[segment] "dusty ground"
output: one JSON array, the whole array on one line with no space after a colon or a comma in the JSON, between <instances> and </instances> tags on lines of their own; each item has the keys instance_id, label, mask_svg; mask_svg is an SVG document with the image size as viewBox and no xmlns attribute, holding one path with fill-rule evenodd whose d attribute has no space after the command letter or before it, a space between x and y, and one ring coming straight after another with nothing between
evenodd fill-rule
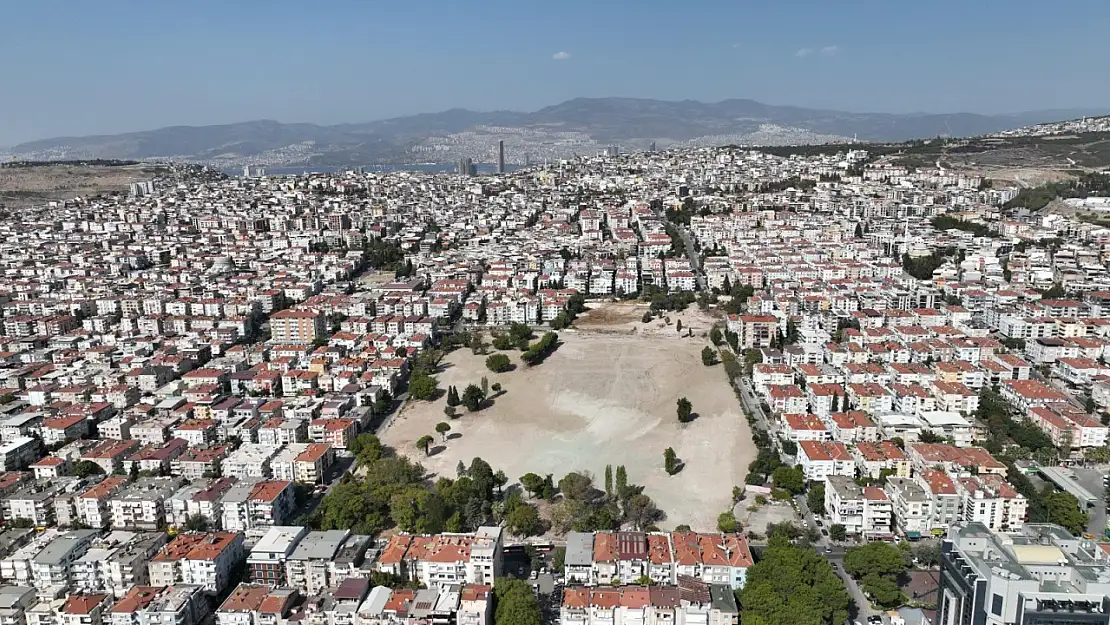
<instances>
[{"instance_id":1,"label":"dusty ground","mask_svg":"<svg viewBox=\"0 0 1110 625\"><path fill-rule=\"evenodd\" d=\"M730 507L732 486L742 484L748 463L756 456L750 430L719 366L704 367L699 354L708 341L698 338L680 338L674 326L658 328L656 321L645 336L635 305L612 310L607 306L579 322L580 329L561 332L562 346L541 365L530 368L521 366L518 353L509 353L518 369L501 374L490 373L484 366L485 356L475 356L468 350L457 350L444 359L448 366L438 377L441 389L453 384L460 389L487 376L490 383L501 382L506 392L489 408L451 421L452 433L462 435L438 445L429 458L413 446L421 435L434 433L435 424L444 420L444 401L410 403L382 436L384 443L421 462L431 472L453 477L457 463L480 456L515 480L525 473L554 474L556 480L571 470L588 470L600 481L606 464L626 466L630 482L645 485L645 490L667 514L665 529L683 523L702 530L714 530L717 515ZM683 472L671 477L663 471L663 450L670 445L685 464ZM699 418L684 426L675 417L676 399L687 396ZM685 315L693 326L707 332L710 322L694 312ZM636 334L619 334L625 324Z\"/></svg>"},{"instance_id":2,"label":"dusty ground","mask_svg":"<svg viewBox=\"0 0 1110 625\"><path fill-rule=\"evenodd\" d=\"M598 333L619 333L655 337L686 337L693 334L689 340L702 339L708 344L707 335L715 319L692 306L681 312L666 312L661 318L657 317L647 324L642 323L642 318L648 307L642 302L631 301L627 302L591 303L590 309L576 320L575 327L583 332ZM677 329L680 321L682 328L681 332Z\"/></svg>"},{"instance_id":3,"label":"dusty ground","mask_svg":"<svg viewBox=\"0 0 1110 625\"><path fill-rule=\"evenodd\" d=\"M787 502L771 502L761 505L754 504L754 496L749 495L735 507L735 515L745 529L761 536L766 536L768 525L786 522L798 523L800 520L792 507Z\"/></svg>"},{"instance_id":4,"label":"dusty ground","mask_svg":"<svg viewBox=\"0 0 1110 625\"><path fill-rule=\"evenodd\" d=\"M127 191L129 183L148 180L152 177L152 167L143 165L110 167L89 165L49 165L45 166L0 168L0 202L13 207L38 204L51 200L64 200L119 191Z\"/></svg>"}]
</instances>

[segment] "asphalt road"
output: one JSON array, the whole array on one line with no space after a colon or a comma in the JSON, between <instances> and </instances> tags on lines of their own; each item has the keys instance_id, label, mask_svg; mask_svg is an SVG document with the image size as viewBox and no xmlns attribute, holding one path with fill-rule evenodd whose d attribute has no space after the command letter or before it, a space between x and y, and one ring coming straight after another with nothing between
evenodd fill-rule
<instances>
[{"instance_id":1,"label":"asphalt road","mask_svg":"<svg viewBox=\"0 0 1110 625\"><path fill-rule=\"evenodd\" d=\"M685 249L692 269L695 273L699 290L707 290L707 285L706 280L701 270L700 259L694 245L694 240L687 228L675 224L671 224L677 228L684 243Z\"/></svg>"},{"instance_id":2,"label":"asphalt road","mask_svg":"<svg viewBox=\"0 0 1110 625\"><path fill-rule=\"evenodd\" d=\"M1107 517L1105 491L1103 484L1103 476L1107 474L1099 468L1072 467L1072 471L1077 482L1099 498L1095 505L1087 510L1089 517L1088 532L1099 538L1104 538L1107 527Z\"/></svg>"},{"instance_id":3,"label":"asphalt road","mask_svg":"<svg viewBox=\"0 0 1110 625\"><path fill-rule=\"evenodd\" d=\"M859 586L853 578L844 571L843 564L844 552L842 548L835 548L829 553L825 554L826 558L830 560L838 576L844 581L846 589L851 597L856 609L855 620L863 623L870 617L874 615L882 616L880 612L872 609L870 603Z\"/></svg>"},{"instance_id":4,"label":"asphalt road","mask_svg":"<svg viewBox=\"0 0 1110 625\"><path fill-rule=\"evenodd\" d=\"M747 412L755 416L757 427L769 432L773 446L781 453L778 436L778 426L769 420L762 408L760 400L756 396L749 377L742 376L733 382L739 392L742 405Z\"/></svg>"}]
</instances>

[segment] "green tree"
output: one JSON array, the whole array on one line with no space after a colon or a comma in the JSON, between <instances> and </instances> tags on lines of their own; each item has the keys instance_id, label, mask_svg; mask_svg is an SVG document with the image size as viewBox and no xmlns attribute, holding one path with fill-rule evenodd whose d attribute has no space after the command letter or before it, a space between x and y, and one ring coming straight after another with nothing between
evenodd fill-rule
<instances>
[{"instance_id":1,"label":"green tree","mask_svg":"<svg viewBox=\"0 0 1110 625\"><path fill-rule=\"evenodd\" d=\"M356 436L349 446L349 450L354 456L357 462L360 466L372 463L380 459L383 454L383 447L378 437L373 434L365 433Z\"/></svg>"},{"instance_id":2,"label":"green tree","mask_svg":"<svg viewBox=\"0 0 1110 625\"><path fill-rule=\"evenodd\" d=\"M552 569L556 572L563 573L565 565L566 547L556 547L552 553Z\"/></svg>"},{"instance_id":3,"label":"green tree","mask_svg":"<svg viewBox=\"0 0 1110 625\"><path fill-rule=\"evenodd\" d=\"M796 467L780 466L773 471L772 478L775 487L784 489L793 494L799 494L803 492L805 488L804 472L800 468Z\"/></svg>"},{"instance_id":4,"label":"green tree","mask_svg":"<svg viewBox=\"0 0 1110 625\"><path fill-rule=\"evenodd\" d=\"M589 500L593 498L593 486L591 477L583 473L574 472L570 472L561 479L558 484L559 490L565 498L583 501Z\"/></svg>"},{"instance_id":5,"label":"green tree","mask_svg":"<svg viewBox=\"0 0 1110 625\"><path fill-rule=\"evenodd\" d=\"M662 519L662 513L658 508L652 499L643 493L639 493L630 497L624 507L624 519L635 527L640 529L644 529L657 522Z\"/></svg>"},{"instance_id":6,"label":"green tree","mask_svg":"<svg viewBox=\"0 0 1110 625\"><path fill-rule=\"evenodd\" d=\"M451 430L451 426L445 422L439 422L435 427L436 432L441 435L441 440L446 441L447 433Z\"/></svg>"},{"instance_id":7,"label":"green tree","mask_svg":"<svg viewBox=\"0 0 1110 625\"><path fill-rule=\"evenodd\" d=\"M497 578L494 590L495 607L494 625L542 625L543 620L542 611L539 605L535 594L527 582L506 577Z\"/></svg>"},{"instance_id":8,"label":"green tree","mask_svg":"<svg viewBox=\"0 0 1110 625\"><path fill-rule=\"evenodd\" d=\"M739 522L732 511L726 511L718 515L717 524L718 531L725 533L735 533L741 531L741 526Z\"/></svg>"},{"instance_id":9,"label":"green tree","mask_svg":"<svg viewBox=\"0 0 1110 625\"><path fill-rule=\"evenodd\" d=\"M913 552L920 565L924 567L931 567L938 566L941 561L941 556L940 545L934 541L927 543L923 543L914 548Z\"/></svg>"},{"instance_id":10,"label":"green tree","mask_svg":"<svg viewBox=\"0 0 1110 625\"><path fill-rule=\"evenodd\" d=\"M904 573L907 569L907 564L903 553L900 548L891 543L876 541L861 546L848 549L845 554L844 561L845 571L858 578L871 574L896 577Z\"/></svg>"},{"instance_id":11,"label":"green tree","mask_svg":"<svg viewBox=\"0 0 1110 625\"><path fill-rule=\"evenodd\" d=\"M814 549L792 545L785 537L777 536L770 540L759 561L748 570L747 579L743 589L736 594L747 625L840 625L847 620L851 601L842 581L827 560L818 555Z\"/></svg>"},{"instance_id":12,"label":"green tree","mask_svg":"<svg viewBox=\"0 0 1110 625\"><path fill-rule=\"evenodd\" d=\"M187 531L204 532L208 531L210 524L208 519L202 514L195 515L187 515L183 529Z\"/></svg>"},{"instance_id":13,"label":"green tree","mask_svg":"<svg viewBox=\"0 0 1110 625\"><path fill-rule=\"evenodd\" d=\"M898 607L905 602L905 597L895 579L874 574L871 574L863 577L860 581L861 588L872 597L875 602L881 606L888 608Z\"/></svg>"},{"instance_id":14,"label":"green tree","mask_svg":"<svg viewBox=\"0 0 1110 625\"><path fill-rule=\"evenodd\" d=\"M523 489L534 497L541 494L544 484L543 478L534 473L527 473L520 477L519 480Z\"/></svg>"},{"instance_id":15,"label":"green tree","mask_svg":"<svg viewBox=\"0 0 1110 625\"><path fill-rule=\"evenodd\" d=\"M1089 515L1079 508L1078 500L1074 495L1064 492L1053 491L1046 494L1042 497L1043 504L1047 511L1049 522L1062 526L1074 535L1080 535L1086 531L1089 521Z\"/></svg>"},{"instance_id":16,"label":"green tree","mask_svg":"<svg viewBox=\"0 0 1110 625\"><path fill-rule=\"evenodd\" d=\"M452 406L444 406L444 415L451 419L455 419L459 417L459 415L456 408Z\"/></svg>"},{"instance_id":17,"label":"green tree","mask_svg":"<svg viewBox=\"0 0 1110 625\"><path fill-rule=\"evenodd\" d=\"M364 484L354 480L341 482L331 488L318 507L318 529L348 529L355 533L374 535L392 525L389 515L388 499L384 499L369 491Z\"/></svg>"},{"instance_id":18,"label":"green tree","mask_svg":"<svg viewBox=\"0 0 1110 625\"><path fill-rule=\"evenodd\" d=\"M422 370L418 370L412 374L409 383L409 391L410 397L416 400L430 400L437 394L438 388L436 379Z\"/></svg>"},{"instance_id":19,"label":"green tree","mask_svg":"<svg viewBox=\"0 0 1110 625\"><path fill-rule=\"evenodd\" d=\"M95 475L102 475L105 473L102 467L98 464L94 462L86 460L80 460L73 465L73 475L80 478L86 478Z\"/></svg>"},{"instance_id":20,"label":"green tree","mask_svg":"<svg viewBox=\"0 0 1110 625\"><path fill-rule=\"evenodd\" d=\"M723 343L724 339L722 332L718 326L713 326L710 330L709 334L709 338L713 345L719 347Z\"/></svg>"},{"instance_id":21,"label":"green tree","mask_svg":"<svg viewBox=\"0 0 1110 625\"><path fill-rule=\"evenodd\" d=\"M495 353L488 356L485 362L487 369L495 373L500 373L508 370L511 366L511 361L507 355L500 353Z\"/></svg>"},{"instance_id":22,"label":"green tree","mask_svg":"<svg viewBox=\"0 0 1110 625\"><path fill-rule=\"evenodd\" d=\"M430 446L433 441L433 437L429 435L424 435L417 440L415 444L416 447L424 451L426 455L430 455Z\"/></svg>"},{"instance_id":23,"label":"green tree","mask_svg":"<svg viewBox=\"0 0 1110 625\"><path fill-rule=\"evenodd\" d=\"M839 542L845 540L847 536L846 526L840 524L834 524L829 527L829 536L831 540Z\"/></svg>"},{"instance_id":24,"label":"green tree","mask_svg":"<svg viewBox=\"0 0 1110 625\"><path fill-rule=\"evenodd\" d=\"M840 406L840 401L839 394L834 394L831 403L831 412L839 412Z\"/></svg>"},{"instance_id":25,"label":"green tree","mask_svg":"<svg viewBox=\"0 0 1110 625\"><path fill-rule=\"evenodd\" d=\"M703 348L701 355L701 359L704 366L711 366L717 362L716 351L712 348L708 346Z\"/></svg>"},{"instance_id":26,"label":"green tree","mask_svg":"<svg viewBox=\"0 0 1110 625\"><path fill-rule=\"evenodd\" d=\"M437 493L430 491L419 485L410 485L404 490L394 495L390 500L390 513L397 526L407 532L433 534L443 532L446 525L447 519L450 515L448 506Z\"/></svg>"},{"instance_id":27,"label":"green tree","mask_svg":"<svg viewBox=\"0 0 1110 625\"><path fill-rule=\"evenodd\" d=\"M627 499L626 494L628 491L628 482L626 469L624 465L618 465L615 470L614 491L617 497L623 499Z\"/></svg>"},{"instance_id":28,"label":"green tree","mask_svg":"<svg viewBox=\"0 0 1110 625\"><path fill-rule=\"evenodd\" d=\"M691 420L692 412L692 405L688 399L684 397L677 399L677 417L680 423L686 423Z\"/></svg>"},{"instance_id":29,"label":"green tree","mask_svg":"<svg viewBox=\"0 0 1110 625\"><path fill-rule=\"evenodd\" d=\"M604 484L606 495L612 496L613 492L613 470L612 465L606 465L604 473Z\"/></svg>"},{"instance_id":30,"label":"green tree","mask_svg":"<svg viewBox=\"0 0 1110 625\"><path fill-rule=\"evenodd\" d=\"M450 386L448 389L446 402L449 407L456 407L462 404L457 390L455 386Z\"/></svg>"},{"instance_id":31,"label":"green tree","mask_svg":"<svg viewBox=\"0 0 1110 625\"><path fill-rule=\"evenodd\" d=\"M482 392L481 388L473 384L469 384L464 390L461 400L462 404L471 412L477 412L481 407L485 400L485 396Z\"/></svg>"},{"instance_id":32,"label":"green tree","mask_svg":"<svg viewBox=\"0 0 1110 625\"><path fill-rule=\"evenodd\" d=\"M823 483L817 482L810 487L807 493L807 506L814 515L820 516L825 514L825 506L824 502L825 494L825 487Z\"/></svg>"},{"instance_id":33,"label":"green tree","mask_svg":"<svg viewBox=\"0 0 1110 625\"><path fill-rule=\"evenodd\" d=\"M797 456L797 444L795 441L788 439L780 439L780 443L781 447L783 453L789 456Z\"/></svg>"},{"instance_id":34,"label":"green tree","mask_svg":"<svg viewBox=\"0 0 1110 625\"><path fill-rule=\"evenodd\" d=\"M664 450L664 467L668 475L675 475L679 470L679 463L675 451L670 446Z\"/></svg>"},{"instance_id":35,"label":"green tree","mask_svg":"<svg viewBox=\"0 0 1110 625\"><path fill-rule=\"evenodd\" d=\"M520 537L527 537L537 535L542 533L542 525L537 511L535 507L528 504L523 503L515 505L507 515L505 520L507 529L514 535Z\"/></svg>"}]
</instances>

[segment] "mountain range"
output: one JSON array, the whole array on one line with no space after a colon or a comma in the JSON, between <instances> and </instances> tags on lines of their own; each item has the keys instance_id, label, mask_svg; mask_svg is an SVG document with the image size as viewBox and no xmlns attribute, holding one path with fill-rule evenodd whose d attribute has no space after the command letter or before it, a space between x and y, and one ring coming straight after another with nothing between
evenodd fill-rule
<instances>
[{"instance_id":1,"label":"mountain range","mask_svg":"<svg viewBox=\"0 0 1110 625\"><path fill-rule=\"evenodd\" d=\"M407 116L365 123L330 125L279 122L266 120L211 126L176 126L125 134L51 138L17 145L8 151L17 159L38 160L106 158L142 160L181 160L230 167L249 163L272 166L345 166L423 162L449 163L464 155L483 162L494 162L497 140L505 141L509 163L593 153L615 144L625 151L645 149L654 142L660 148L678 145L783 145L824 143L848 140L887 142L939 136L979 136L1046 122L1105 114L1108 110L1045 110L1003 115L858 113L769 105L743 98L712 103L625 98L578 98L532 112L501 111L481 112L459 109Z\"/></svg>"}]
</instances>

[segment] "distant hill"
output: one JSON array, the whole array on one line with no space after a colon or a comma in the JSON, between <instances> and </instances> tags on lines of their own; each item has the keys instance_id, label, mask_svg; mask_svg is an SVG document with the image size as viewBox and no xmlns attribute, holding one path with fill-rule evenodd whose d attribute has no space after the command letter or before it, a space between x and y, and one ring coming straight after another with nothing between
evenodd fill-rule
<instances>
[{"instance_id":1,"label":"distant hill","mask_svg":"<svg viewBox=\"0 0 1110 625\"><path fill-rule=\"evenodd\" d=\"M450 110L363 123L333 125L289 124L266 120L197 127L179 126L115 135L52 138L21 144L8 149L15 158L34 160L109 158L142 160L175 159L230 167L248 163L267 165L369 165L382 163L451 162L462 155L490 163L497 140L505 140L510 162L588 154L613 143L625 150L645 149L653 141L659 146L740 144L757 145L818 144L857 138L861 141L895 141L940 136L979 136L1047 122L1104 114L1109 111L1073 110L1037 111L1010 115L857 113L768 105L741 98L712 103L624 98L579 98L532 112Z\"/></svg>"}]
</instances>

